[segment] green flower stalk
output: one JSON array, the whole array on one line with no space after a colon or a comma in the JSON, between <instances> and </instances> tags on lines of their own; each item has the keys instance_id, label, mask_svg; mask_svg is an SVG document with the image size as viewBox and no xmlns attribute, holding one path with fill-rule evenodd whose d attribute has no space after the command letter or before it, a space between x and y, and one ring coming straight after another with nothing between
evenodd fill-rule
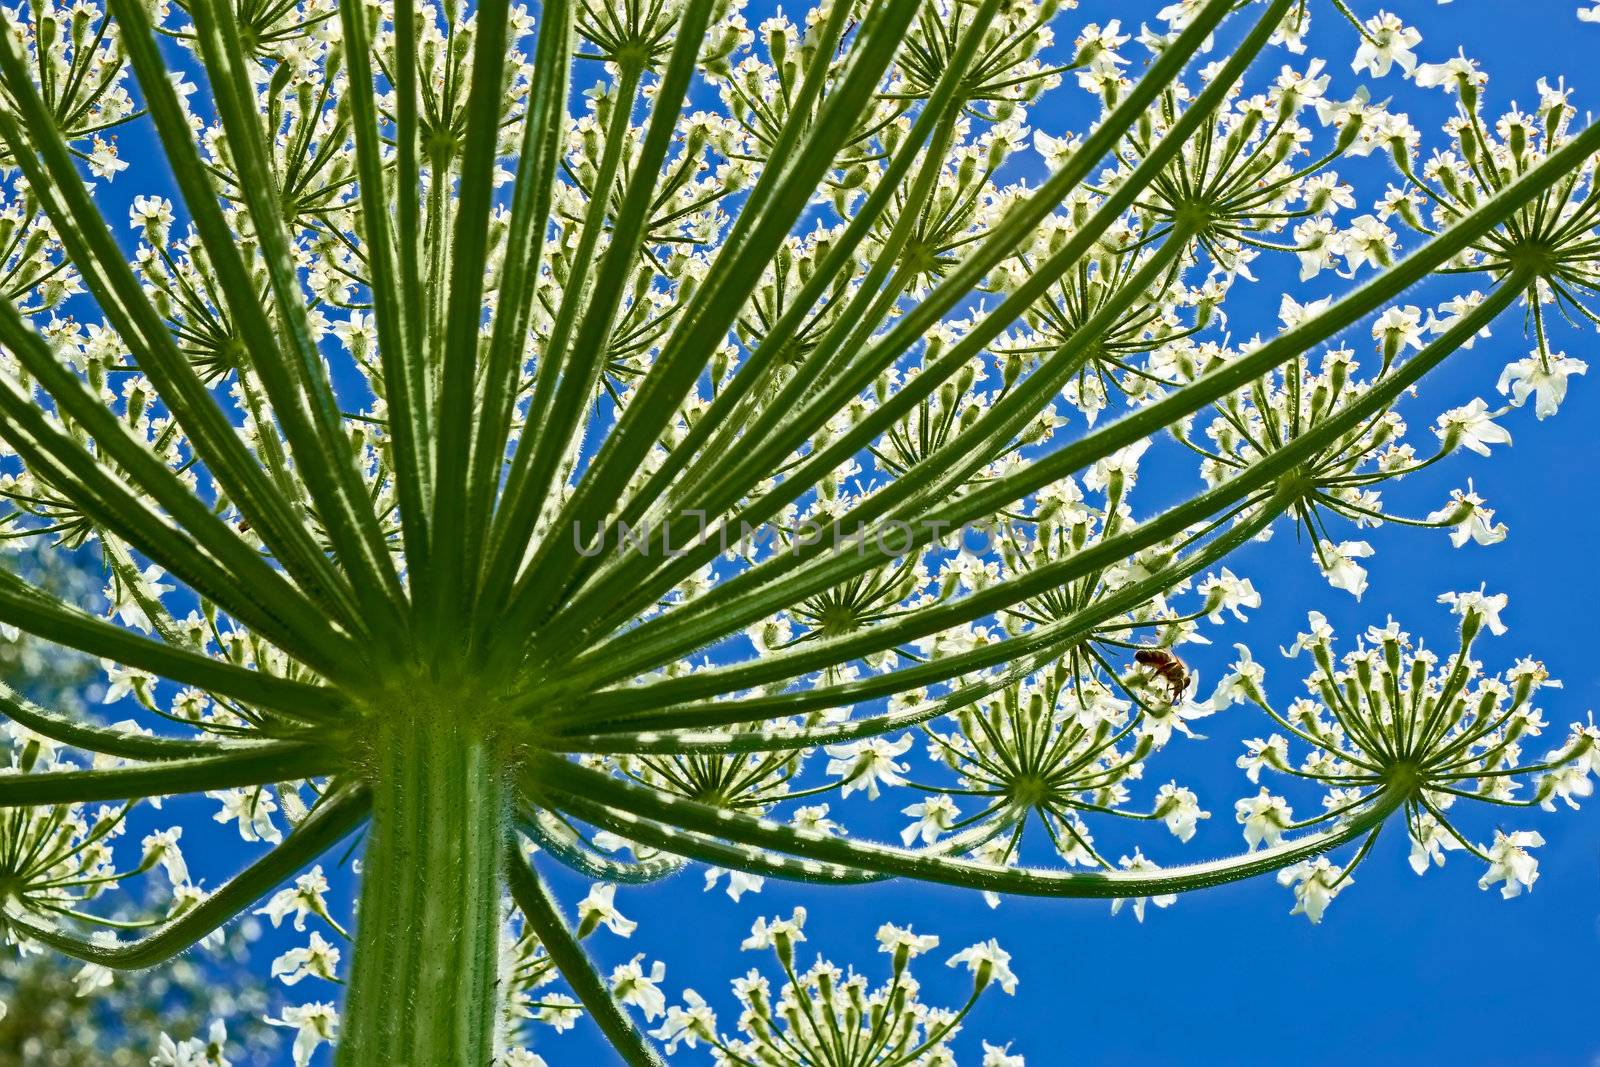
<instances>
[{"instance_id":1,"label":"green flower stalk","mask_svg":"<svg viewBox=\"0 0 1600 1067\"><path fill-rule=\"evenodd\" d=\"M1523 757L1542 667L1489 679L1466 654L1497 601L1461 593L1462 650L1444 667L1397 630L1376 631L1342 666L1316 629L1314 699L1277 710L1248 654L1208 697L1180 651L1262 601L1233 553L1294 522L1332 584L1360 596L1370 544L1344 534L1388 522L1491 545L1508 534L1470 482L1424 518L1389 513L1382 490L1418 470L1509 444L1513 408L1554 415L1582 363L1552 350L1546 308L1591 320L1600 127L1579 128L1565 86L1542 86L1539 113L1488 120L1483 76L1469 62L1419 63L1414 29L1337 4L1360 70L1457 94L1461 111L1428 164L1406 116L1360 92L1338 101L1326 60L1296 58L1317 5L1306 0L1187 0L1155 10L1136 41L1120 22L1079 26L1059 0L831 0L750 26L736 0L434 4L112 0L0 12L0 538L100 551L106 605L87 611L11 566L0 571L0 628L98 658L118 723L0 690L11 763L0 779L0 927L9 945L67 953L98 969L158 964L253 911L308 938L273 961L273 976L307 997L276 1012L301 1067L332 1044L337 1064L536 1065L531 1023L566 1030L586 1014L633 1066L684 1048L738 1064L943 1065L978 994L1016 981L993 941L964 950L973 1000L950 1011L923 1005L909 965L934 939L885 926L886 986L796 962L801 917L756 927L784 974L740 986L740 1037L723 1035L703 1000L667 1007L662 963L637 956L604 972L585 942L633 933L616 893L700 865L736 899L780 878L830 891L891 878L1148 907L1214 884L1276 873L1316 921L1385 824L1403 821L1425 865L1458 845L1489 865L1483 884L1532 887L1534 830L1474 844L1455 799L1551 807L1589 795L1596 750L1592 725L1543 759ZM1248 850L1216 860L1157 864L1167 836L1187 842L1214 803L1155 767L1198 720L1242 702L1314 751L1295 765L1282 733L1253 744L1241 765L1326 785L1323 813L1300 820L1267 790L1236 805ZM1507 401L1444 411L1420 454L1401 412L1426 376L1522 304L1536 348L1497 383ZM207 894L192 883L176 826L151 828L137 854L115 839L168 795L205 794L259 856ZM130 170L107 130L136 127L160 155L173 194L134 197L130 226L105 218L103 184ZM1280 331L1246 340L1227 323L1256 276L1284 280ZM1171 438L1206 488L1163 511L1141 510ZM911 820L893 846L849 832L851 816L882 797ZM1392 162L1396 185L1365 215L1339 167ZM329 896L324 868L361 836L356 917ZM1034 131L1054 93L1078 91L1096 113L1080 130ZM129 924L107 901L156 876L171 906ZM593 883L574 913L550 889L558 863ZM1095 835L1113 824L1156 833L1115 860ZM1293 288L1329 269L1355 282L1334 299ZM1013 177L1029 151L1045 162L1042 180ZM1017 1067L1021 1057L993 1044L984 1064ZM170 1056L221 1057L191 1037Z\"/></svg>"}]
</instances>

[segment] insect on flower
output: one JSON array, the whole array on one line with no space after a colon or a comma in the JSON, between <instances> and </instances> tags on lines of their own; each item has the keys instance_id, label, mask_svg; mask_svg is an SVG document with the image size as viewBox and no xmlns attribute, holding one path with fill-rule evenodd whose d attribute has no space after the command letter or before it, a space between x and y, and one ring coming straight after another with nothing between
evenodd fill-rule
<instances>
[{"instance_id":1,"label":"insect on flower","mask_svg":"<svg viewBox=\"0 0 1600 1067\"><path fill-rule=\"evenodd\" d=\"M1145 648L1136 652L1134 658L1136 663L1147 669L1150 674L1166 683L1172 704L1177 706L1192 683L1192 678L1184 661L1168 649L1160 648Z\"/></svg>"}]
</instances>

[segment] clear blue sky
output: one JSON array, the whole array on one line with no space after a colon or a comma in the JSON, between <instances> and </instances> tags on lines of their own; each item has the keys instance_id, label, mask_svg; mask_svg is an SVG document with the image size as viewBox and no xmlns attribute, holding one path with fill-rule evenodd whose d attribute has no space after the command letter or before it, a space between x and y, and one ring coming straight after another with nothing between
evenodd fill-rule
<instances>
[{"instance_id":1,"label":"clear blue sky","mask_svg":"<svg viewBox=\"0 0 1600 1067\"><path fill-rule=\"evenodd\" d=\"M1021 986L1015 999L991 993L958 1045L965 1062L976 1063L976 1036L1012 1041L1032 1066L1429 1064L1574 1067L1600 1062L1595 966L1600 956L1600 802L1580 813L1518 815L1509 826L1534 826L1546 837L1537 889L1511 902L1476 887L1482 864L1456 856L1421 879L1407 867L1403 832L1387 833L1319 928L1289 913L1291 894L1268 879L1193 895L1139 923L1098 903L1009 900L991 911L975 893L898 883L834 892L769 887L737 904L702 892L698 870L659 886L619 893L621 909L642 923L631 942L602 936L595 943L608 967L641 951L667 962L670 995L692 985L734 1021L726 981L767 959L736 951L754 918L808 905L811 946L878 979L883 971L871 934L886 919L940 935L945 943L920 971L933 1003L959 1003L967 981L941 966L947 952L994 935L1011 953ZM1595 560L1595 426L1600 424L1600 372L1574 384L1561 417L1537 424L1527 410L1508 420L1516 445L1488 460L1454 464L1393 492L1396 505L1413 514L1430 510L1469 474L1512 531L1504 545L1451 550L1440 533L1377 533L1370 589L1361 603L1327 587L1283 528L1273 544L1252 546L1233 567L1253 578L1267 602L1247 626L1229 626L1212 652L1190 657L1213 680L1230 657L1229 641L1246 640L1268 664L1272 691L1284 695L1300 675L1276 656L1315 607L1347 634L1393 615L1438 646L1453 630L1435 596L1485 583L1510 595L1509 636L1478 646L1492 670L1528 653L1544 659L1567 687L1543 703L1555 731L1600 702L1600 670L1592 620L1600 589ZM1600 106L1600 78L1593 77L1600 27L1575 20L1576 0L1463 0L1438 8L1429 0L1395 0L1389 5L1423 30L1422 59L1440 61L1463 47L1493 74L1492 101L1534 103L1536 78L1566 74L1580 109ZM1147 850L1170 862L1237 851L1242 843L1230 809L1249 788L1233 765L1240 737L1261 735L1263 721L1239 708L1207 723L1208 743L1177 746L1152 766L1148 788L1176 773L1215 815L1187 847L1158 837ZM1527 352L1509 317L1491 340L1456 358L1425 387L1415 422L1492 389L1502 364ZM209 831L210 802L181 802L192 866L217 881L244 859L236 838ZM553 1066L610 1064L614 1058L586 1024L535 1045ZM1393 95L1437 144L1443 94L1422 95L1393 77L1374 86L1374 97ZM1313 0L1322 23L1311 52L1327 54L1348 92L1352 41L1324 0ZM1266 286L1234 306L1239 331L1269 330L1276 321L1277 292ZM1080 20L1147 17L1161 4L1085 0ZM1595 364L1593 334L1562 336L1567 353ZM116 181L114 197L152 190L136 168ZM1033 124L1058 134L1068 120L1041 107ZM1146 509L1179 490L1142 482ZM569 904L583 893L581 880L562 877L560 887ZM270 937L261 966L290 942ZM1485 839L1493 823L1468 822Z\"/></svg>"}]
</instances>

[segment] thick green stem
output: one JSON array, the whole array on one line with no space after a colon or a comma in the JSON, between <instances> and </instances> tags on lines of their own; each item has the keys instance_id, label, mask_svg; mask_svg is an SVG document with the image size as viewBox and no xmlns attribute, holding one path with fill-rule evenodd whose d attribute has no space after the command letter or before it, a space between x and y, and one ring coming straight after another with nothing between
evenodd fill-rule
<instances>
[{"instance_id":1,"label":"thick green stem","mask_svg":"<svg viewBox=\"0 0 1600 1067\"><path fill-rule=\"evenodd\" d=\"M83 769L0 776L0 808L158 797L220 789L259 786L274 782L304 778L327 771L331 765L326 752L290 741L232 745L218 752L151 763L101 769Z\"/></svg>"},{"instance_id":2,"label":"thick green stem","mask_svg":"<svg viewBox=\"0 0 1600 1067\"><path fill-rule=\"evenodd\" d=\"M457 718L450 709L425 704L375 727L371 759L372 823L365 850L357 940L338 1062L344 1067L477 1067L491 1062L500 1000L496 983L503 866L511 793L498 745L474 724Z\"/></svg>"}]
</instances>

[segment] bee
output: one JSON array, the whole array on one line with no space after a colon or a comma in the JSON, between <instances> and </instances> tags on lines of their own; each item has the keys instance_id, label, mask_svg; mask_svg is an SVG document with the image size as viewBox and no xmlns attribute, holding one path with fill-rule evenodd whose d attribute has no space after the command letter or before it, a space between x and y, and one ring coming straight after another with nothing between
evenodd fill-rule
<instances>
[{"instance_id":1,"label":"bee","mask_svg":"<svg viewBox=\"0 0 1600 1067\"><path fill-rule=\"evenodd\" d=\"M1146 648L1136 652L1134 658L1136 663L1148 669L1151 674L1166 683L1172 705L1178 705L1193 681L1185 662L1167 648Z\"/></svg>"}]
</instances>

